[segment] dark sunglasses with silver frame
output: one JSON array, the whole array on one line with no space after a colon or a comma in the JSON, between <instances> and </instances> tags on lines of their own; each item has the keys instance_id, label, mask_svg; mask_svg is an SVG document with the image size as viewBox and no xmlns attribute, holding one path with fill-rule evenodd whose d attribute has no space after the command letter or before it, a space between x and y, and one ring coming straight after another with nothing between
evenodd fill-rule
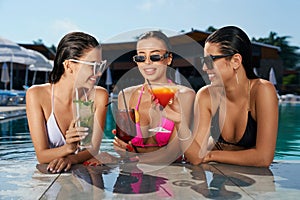
<instances>
[{"instance_id":1,"label":"dark sunglasses with silver frame","mask_svg":"<svg viewBox=\"0 0 300 200\"><path fill-rule=\"evenodd\" d=\"M166 54L161 55L157 54L151 55L149 57L152 62L157 62L162 60L168 57L169 57L170 53L168 52L164 53ZM133 61L136 62L145 62L146 60L146 56L144 55L137 55L133 56Z\"/></svg>"},{"instance_id":2,"label":"dark sunglasses with silver frame","mask_svg":"<svg viewBox=\"0 0 300 200\"><path fill-rule=\"evenodd\" d=\"M218 59L227 57L235 55L233 54L225 54L223 55L209 55L204 57L200 57L200 63L202 68L205 63L207 65L205 66L209 69L213 69L214 68L213 64L213 60L214 61Z\"/></svg>"}]
</instances>

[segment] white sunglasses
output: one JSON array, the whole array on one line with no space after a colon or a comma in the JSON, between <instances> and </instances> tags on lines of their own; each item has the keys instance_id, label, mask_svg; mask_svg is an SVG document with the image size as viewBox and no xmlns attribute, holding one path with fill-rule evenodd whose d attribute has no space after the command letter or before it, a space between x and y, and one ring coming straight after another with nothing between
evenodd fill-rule
<instances>
[{"instance_id":1,"label":"white sunglasses","mask_svg":"<svg viewBox=\"0 0 300 200\"><path fill-rule=\"evenodd\" d=\"M84 61L73 59L69 59L69 61L79 63L88 65L93 66L94 75L98 74L100 71L101 75L103 72L107 67L106 65L107 61L105 60L101 61L100 63L96 62L92 62Z\"/></svg>"}]
</instances>

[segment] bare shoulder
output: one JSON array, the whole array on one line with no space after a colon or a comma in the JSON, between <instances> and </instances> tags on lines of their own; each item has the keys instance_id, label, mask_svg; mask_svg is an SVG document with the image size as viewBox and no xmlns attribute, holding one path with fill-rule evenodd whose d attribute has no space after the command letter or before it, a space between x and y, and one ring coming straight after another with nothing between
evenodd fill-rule
<instances>
[{"instance_id":1,"label":"bare shoulder","mask_svg":"<svg viewBox=\"0 0 300 200\"><path fill-rule=\"evenodd\" d=\"M47 95L50 91L50 86L52 86L48 83L45 84L35 85L34 85L29 88L26 92L26 98L37 98L45 96L46 93Z\"/></svg>"},{"instance_id":2,"label":"bare shoulder","mask_svg":"<svg viewBox=\"0 0 300 200\"><path fill-rule=\"evenodd\" d=\"M197 91L195 99L195 106L200 108L211 108L213 102L217 104L218 100L217 99L219 98L213 97L213 96L212 92L215 88L209 85L205 86L204 86Z\"/></svg>"},{"instance_id":3,"label":"bare shoulder","mask_svg":"<svg viewBox=\"0 0 300 200\"><path fill-rule=\"evenodd\" d=\"M251 95L251 99L255 100L253 101L251 101L251 106L252 108L257 110L260 109L276 109L278 105L278 99L276 90L273 84L270 82L266 80L260 79L254 79L256 80L252 80Z\"/></svg>"},{"instance_id":4,"label":"bare shoulder","mask_svg":"<svg viewBox=\"0 0 300 200\"><path fill-rule=\"evenodd\" d=\"M208 86L204 86L199 89L196 94L196 98L199 99L206 98L210 97L210 92L209 92L211 88L211 86L207 85Z\"/></svg>"},{"instance_id":5,"label":"bare shoulder","mask_svg":"<svg viewBox=\"0 0 300 200\"><path fill-rule=\"evenodd\" d=\"M179 91L180 93L190 95L195 96L195 91L192 89L188 87L180 85L179 87Z\"/></svg>"},{"instance_id":6,"label":"bare shoulder","mask_svg":"<svg viewBox=\"0 0 300 200\"><path fill-rule=\"evenodd\" d=\"M35 85L30 87L26 92L26 109L28 113L30 109L35 112L36 112L36 109L39 108L44 107L50 104L49 102L51 102L51 84L47 83L48 84Z\"/></svg>"},{"instance_id":7,"label":"bare shoulder","mask_svg":"<svg viewBox=\"0 0 300 200\"><path fill-rule=\"evenodd\" d=\"M134 86L128 87L123 90L125 94L130 94L134 92L142 87L142 85L138 85Z\"/></svg>"},{"instance_id":8,"label":"bare shoulder","mask_svg":"<svg viewBox=\"0 0 300 200\"><path fill-rule=\"evenodd\" d=\"M276 94L276 90L273 84L267 80L261 79L256 79L252 81L252 89L251 93L253 93L252 95L256 96L259 95L273 95L277 96Z\"/></svg>"},{"instance_id":9,"label":"bare shoulder","mask_svg":"<svg viewBox=\"0 0 300 200\"><path fill-rule=\"evenodd\" d=\"M195 99L195 91L192 89L185 86L180 86L182 85L178 86L178 90L177 94L178 96L181 100L182 101L188 104L193 105L193 103Z\"/></svg>"},{"instance_id":10,"label":"bare shoulder","mask_svg":"<svg viewBox=\"0 0 300 200\"><path fill-rule=\"evenodd\" d=\"M124 95L125 93L126 98L129 97L135 92L140 89L141 89L142 85L138 85L129 87L123 89ZM118 97L122 96L123 94L122 95L122 90L121 90L118 95Z\"/></svg>"},{"instance_id":11,"label":"bare shoulder","mask_svg":"<svg viewBox=\"0 0 300 200\"><path fill-rule=\"evenodd\" d=\"M104 88L100 86L96 86L95 89L97 93L104 94L108 95L108 91Z\"/></svg>"},{"instance_id":12,"label":"bare shoulder","mask_svg":"<svg viewBox=\"0 0 300 200\"><path fill-rule=\"evenodd\" d=\"M108 99L109 93L108 95L108 91L104 88L100 86L96 86L95 89L96 94L97 98L100 97L102 99Z\"/></svg>"},{"instance_id":13,"label":"bare shoulder","mask_svg":"<svg viewBox=\"0 0 300 200\"><path fill-rule=\"evenodd\" d=\"M118 98L118 108L121 109L125 108L126 103L129 107L130 106L130 102L134 99L135 96L138 96L135 94L142 94L140 93L135 93L139 91L139 90L141 91L142 86L141 84L139 85L131 86L119 91Z\"/></svg>"}]
</instances>

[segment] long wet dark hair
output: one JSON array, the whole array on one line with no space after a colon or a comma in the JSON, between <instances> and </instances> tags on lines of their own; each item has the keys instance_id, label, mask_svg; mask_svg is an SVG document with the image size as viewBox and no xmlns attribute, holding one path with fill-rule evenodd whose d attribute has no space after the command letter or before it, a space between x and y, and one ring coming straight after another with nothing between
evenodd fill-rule
<instances>
[{"instance_id":1,"label":"long wet dark hair","mask_svg":"<svg viewBox=\"0 0 300 200\"><path fill-rule=\"evenodd\" d=\"M93 48L98 47L100 48L99 42L92 36L88 34L81 32L71 32L64 36L59 43L54 61L54 65L53 69L50 73L49 80L49 82L53 84L59 81L65 70L64 67L63 62L68 59L78 59L82 56L83 56L86 51Z\"/></svg>"},{"instance_id":2,"label":"long wet dark hair","mask_svg":"<svg viewBox=\"0 0 300 200\"><path fill-rule=\"evenodd\" d=\"M237 27L233 26L227 26L217 30L210 35L209 36L206 40L205 43L209 42L210 43L215 43L220 44L220 50L222 54L232 54L239 53L242 57L242 64L245 70L247 78L249 79L253 79L258 78L255 74L253 70L252 61L252 48L251 43L247 35L244 31Z\"/></svg>"}]
</instances>

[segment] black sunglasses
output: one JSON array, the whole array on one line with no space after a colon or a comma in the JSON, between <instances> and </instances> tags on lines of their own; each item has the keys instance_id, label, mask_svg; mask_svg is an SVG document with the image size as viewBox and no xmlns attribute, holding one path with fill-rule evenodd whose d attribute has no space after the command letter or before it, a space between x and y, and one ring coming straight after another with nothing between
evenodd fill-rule
<instances>
[{"instance_id":1,"label":"black sunglasses","mask_svg":"<svg viewBox=\"0 0 300 200\"><path fill-rule=\"evenodd\" d=\"M200 57L200 63L202 68L205 63L208 69L212 69L214 68L213 65L213 61L217 60L218 59L227 57L232 56L235 54L226 54L222 55L209 55L204 57Z\"/></svg>"},{"instance_id":2,"label":"black sunglasses","mask_svg":"<svg viewBox=\"0 0 300 200\"><path fill-rule=\"evenodd\" d=\"M168 57L169 57L170 53L169 55L169 52L166 53L162 55L157 54L153 55L150 55L149 57L152 62L157 62L162 60ZM133 61L136 62L145 62L146 58L146 56L144 55L137 55L133 56Z\"/></svg>"}]
</instances>

